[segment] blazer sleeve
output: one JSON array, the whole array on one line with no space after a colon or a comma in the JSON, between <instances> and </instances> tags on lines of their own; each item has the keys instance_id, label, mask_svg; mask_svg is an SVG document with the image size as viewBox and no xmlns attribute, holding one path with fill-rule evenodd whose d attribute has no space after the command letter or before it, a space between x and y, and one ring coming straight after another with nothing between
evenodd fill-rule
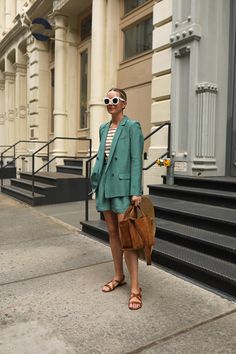
<instances>
[{"instance_id":1,"label":"blazer sleeve","mask_svg":"<svg viewBox=\"0 0 236 354\"><path fill-rule=\"evenodd\" d=\"M134 121L134 122L130 128L130 137L131 169L130 194L131 196L136 195L142 195L142 170L143 152L144 140L141 128L140 123L136 121Z\"/></svg>"}]
</instances>

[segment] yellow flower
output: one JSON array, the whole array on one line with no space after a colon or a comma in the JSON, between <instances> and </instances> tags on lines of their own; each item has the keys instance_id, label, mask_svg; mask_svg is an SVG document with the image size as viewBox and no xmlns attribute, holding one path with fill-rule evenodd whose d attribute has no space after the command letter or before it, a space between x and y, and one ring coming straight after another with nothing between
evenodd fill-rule
<instances>
[{"instance_id":1,"label":"yellow flower","mask_svg":"<svg viewBox=\"0 0 236 354\"><path fill-rule=\"evenodd\" d=\"M165 158L167 159L157 159L156 162L158 166L162 167L162 166L166 167L170 167L172 164L172 160L169 158Z\"/></svg>"},{"instance_id":2,"label":"yellow flower","mask_svg":"<svg viewBox=\"0 0 236 354\"><path fill-rule=\"evenodd\" d=\"M165 159L164 161L164 165L165 167L169 167L171 164L171 160L169 159Z\"/></svg>"}]
</instances>

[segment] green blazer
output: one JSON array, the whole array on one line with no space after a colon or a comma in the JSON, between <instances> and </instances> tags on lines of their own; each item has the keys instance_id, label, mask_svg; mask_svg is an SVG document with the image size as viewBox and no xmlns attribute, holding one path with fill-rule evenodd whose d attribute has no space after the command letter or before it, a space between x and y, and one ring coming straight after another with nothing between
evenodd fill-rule
<instances>
[{"instance_id":1,"label":"green blazer","mask_svg":"<svg viewBox=\"0 0 236 354\"><path fill-rule=\"evenodd\" d=\"M126 116L124 116L117 129L113 139L109 156L107 163L105 166L105 197L108 198L123 196L142 195L142 158L144 141L140 123L130 119ZM91 178L91 184L94 192L97 190L103 169L106 139L110 124L110 121L101 125L99 130L100 144L95 165L92 171Z\"/></svg>"}]
</instances>

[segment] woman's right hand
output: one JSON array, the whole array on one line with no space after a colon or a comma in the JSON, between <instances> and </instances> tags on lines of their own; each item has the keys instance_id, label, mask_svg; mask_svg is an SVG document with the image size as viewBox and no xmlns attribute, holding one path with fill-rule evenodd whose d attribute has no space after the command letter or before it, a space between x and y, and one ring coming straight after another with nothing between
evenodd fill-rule
<instances>
[{"instance_id":1,"label":"woman's right hand","mask_svg":"<svg viewBox=\"0 0 236 354\"><path fill-rule=\"evenodd\" d=\"M141 196L132 196L131 200L132 204L134 204L136 206L140 205L141 201Z\"/></svg>"}]
</instances>

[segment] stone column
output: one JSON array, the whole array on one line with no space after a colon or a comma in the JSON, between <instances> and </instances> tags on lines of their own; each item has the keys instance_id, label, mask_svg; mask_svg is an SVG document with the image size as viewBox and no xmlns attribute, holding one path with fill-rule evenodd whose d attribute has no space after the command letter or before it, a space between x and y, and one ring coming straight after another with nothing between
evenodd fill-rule
<instances>
[{"instance_id":1,"label":"stone column","mask_svg":"<svg viewBox=\"0 0 236 354\"><path fill-rule=\"evenodd\" d=\"M16 140L27 140L27 79L26 75L27 73L27 68L25 64L16 63L15 65L16 71L15 93L16 115ZM22 144L21 149L24 150L23 146Z\"/></svg>"},{"instance_id":2,"label":"stone column","mask_svg":"<svg viewBox=\"0 0 236 354\"><path fill-rule=\"evenodd\" d=\"M67 47L66 38L67 30L66 23L67 17L60 14L55 15L55 83L54 110L54 137L66 137L66 121L67 117L66 104L66 97L67 87L66 76L67 78L66 69L66 57ZM57 155L61 155L65 154L65 140L57 140L54 144L54 148L53 152Z\"/></svg>"},{"instance_id":3,"label":"stone column","mask_svg":"<svg viewBox=\"0 0 236 354\"><path fill-rule=\"evenodd\" d=\"M105 89L104 85L105 79L105 39L106 33L105 29L106 21L106 0L93 0L92 13L92 37L91 60L91 98L89 106L90 108L90 135L93 140L93 152L97 152L99 144L99 126L104 120L105 114L106 116L106 111L102 101L104 94Z\"/></svg>"},{"instance_id":4,"label":"stone column","mask_svg":"<svg viewBox=\"0 0 236 354\"><path fill-rule=\"evenodd\" d=\"M29 139L36 142L28 145L28 149L30 153L42 146L36 143L39 140L48 141L49 108L49 61L48 44L43 42L37 41L30 36L27 43L28 61L28 71L26 75L26 81L28 89L27 99L28 103L28 121L25 122L28 127L29 135ZM36 168L40 167L41 163L41 159L36 159ZM28 161L28 169L31 170L31 158ZM46 152L46 150L42 152Z\"/></svg>"},{"instance_id":5,"label":"stone column","mask_svg":"<svg viewBox=\"0 0 236 354\"><path fill-rule=\"evenodd\" d=\"M5 82L3 78L3 76L1 73L0 78L0 145L6 145L7 143L6 136L6 132L5 115Z\"/></svg>"},{"instance_id":6,"label":"stone column","mask_svg":"<svg viewBox=\"0 0 236 354\"><path fill-rule=\"evenodd\" d=\"M106 91L112 87L117 87L117 71L119 64L119 47L118 45L120 37L119 33L120 13L120 2L117 0L107 0L107 14L106 37L106 69L105 88Z\"/></svg>"},{"instance_id":7,"label":"stone column","mask_svg":"<svg viewBox=\"0 0 236 354\"><path fill-rule=\"evenodd\" d=\"M11 145L15 143L16 142L15 133L15 73L9 71L5 71L5 105L6 123L7 129L6 133L7 139L7 144Z\"/></svg>"}]
</instances>

